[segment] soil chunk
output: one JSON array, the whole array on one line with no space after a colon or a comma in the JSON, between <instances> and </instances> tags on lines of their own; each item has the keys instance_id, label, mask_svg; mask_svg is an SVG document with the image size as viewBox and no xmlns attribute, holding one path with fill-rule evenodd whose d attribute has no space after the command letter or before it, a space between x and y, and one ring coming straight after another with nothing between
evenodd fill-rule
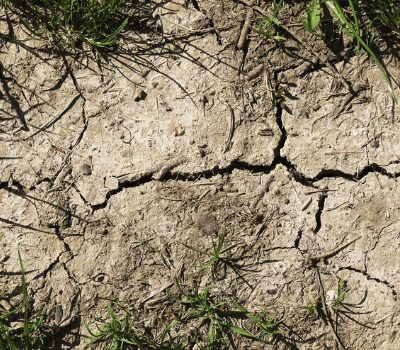
<instances>
[{"instance_id":1,"label":"soil chunk","mask_svg":"<svg viewBox=\"0 0 400 350\"><path fill-rule=\"evenodd\" d=\"M206 235L216 234L217 232L217 223L216 218L212 215L202 212L204 213L198 213L193 215L193 219L196 225L196 227Z\"/></svg>"}]
</instances>

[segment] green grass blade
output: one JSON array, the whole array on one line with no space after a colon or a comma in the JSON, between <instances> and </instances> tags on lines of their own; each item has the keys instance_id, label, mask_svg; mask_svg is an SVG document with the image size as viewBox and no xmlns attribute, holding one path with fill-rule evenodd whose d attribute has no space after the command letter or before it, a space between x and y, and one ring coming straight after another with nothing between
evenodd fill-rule
<instances>
[{"instance_id":1,"label":"green grass blade","mask_svg":"<svg viewBox=\"0 0 400 350\"><path fill-rule=\"evenodd\" d=\"M214 326L213 322L211 322L210 327L208 333L208 338L209 344L213 344L214 342Z\"/></svg>"},{"instance_id":2,"label":"green grass blade","mask_svg":"<svg viewBox=\"0 0 400 350\"><path fill-rule=\"evenodd\" d=\"M25 348L28 350L32 349L31 348L31 344L29 331L28 324L28 297L25 278L25 273L21 256L19 250L18 251L18 255L21 268L22 277L23 289L23 298L25 307L23 308L25 309L24 314L24 338Z\"/></svg>"},{"instance_id":3,"label":"green grass blade","mask_svg":"<svg viewBox=\"0 0 400 350\"><path fill-rule=\"evenodd\" d=\"M213 253L209 253L198 250L194 248L183 243L180 244L184 245L187 248L197 252L201 254L210 256L214 256L214 254Z\"/></svg>"},{"instance_id":4,"label":"green grass blade","mask_svg":"<svg viewBox=\"0 0 400 350\"><path fill-rule=\"evenodd\" d=\"M163 331L160 341L162 347L163 342L164 343L166 335L167 335L174 326L178 323L180 322L178 321L174 321L169 325L168 325L166 329Z\"/></svg>"},{"instance_id":5,"label":"green grass blade","mask_svg":"<svg viewBox=\"0 0 400 350\"><path fill-rule=\"evenodd\" d=\"M284 0L280 0L277 6L275 6L274 11L273 17L276 18L281 5L283 1Z\"/></svg>"},{"instance_id":6,"label":"green grass blade","mask_svg":"<svg viewBox=\"0 0 400 350\"><path fill-rule=\"evenodd\" d=\"M309 7L309 10L305 12L305 16L306 18L302 20L303 25L305 29L314 35L319 36L314 30L319 24L320 22L320 14L322 11L320 7L319 0L313 0Z\"/></svg>"},{"instance_id":7,"label":"green grass blade","mask_svg":"<svg viewBox=\"0 0 400 350\"><path fill-rule=\"evenodd\" d=\"M228 324L224 324L222 325L228 328L232 331L244 336L247 337L260 341L264 343L269 344L269 342L254 335L245 330L240 327L234 325Z\"/></svg>"},{"instance_id":8,"label":"green grass blade","mask_svg":"<svg viewBox=\"0 0 400 350\"><path fill-rule=\"evenodd\" d=\"M184 293L184 292L181 288L179 284L179 282L176 276L175 278L175 282L178 289L181 294L188 298L188 300L192 300L192 297Z\"/></svg>"},{"instance_id":9,"label":"green grass blade","mask_svg":"<svg viewBox=\"0 0 400 350\"><path fill-rule=\"evenodd\" d=\"M378 67L386 83L388 89L395 103L397 103L397 100L390 82L387 76L383 67L379 61L377 57L369 47L362 39L356 31L353 26L353 25L348 22L337 1L338 0L327 0L326 3L331 9L335 16L339 19L342 24L346 26L347 31L344 32L351 37L355 37L357 40L371 56L374 60Z\"/></svg>"},{"instance_id":10,"label":"green grass blade","mask_svg":"<svg viewBox=\"0 0 400 350\"><path fill-rule=\"evenodd\" d=\"M243 312L246 316L247 317L253 321L254 323L258 323L260 320L255 316L251 313L249 312L239 304L237 303L233 300L231 300L232 304L236 306L235 307L240 311Z\"/></svg>"},{"instance_id":11,"label":"green grass blade","mask_svg":"<svg viewBox=\"0 0 400 350\"><path fill-rule=\"evenodd\" d=\"M355 9L353 4L351 0L348 0L353 16L355 28L354 30L357 35L361 37L359 28L358 21ZM357 39L357 62L359 59L360 47L360 43Z\"/></svg>"}]
</instances>

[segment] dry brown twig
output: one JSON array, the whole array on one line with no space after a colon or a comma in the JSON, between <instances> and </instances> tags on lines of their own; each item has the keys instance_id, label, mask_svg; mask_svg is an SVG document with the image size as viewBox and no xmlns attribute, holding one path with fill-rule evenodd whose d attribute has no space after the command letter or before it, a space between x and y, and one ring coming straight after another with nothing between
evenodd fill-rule
<instances>
[{"instance_id":1,"label":"dry brown twig","mask_svg":"<svg viewBox=\"0 0 400 350\"><path fill-rule=\"evenodd\" d=\"M250 29L251 25L251 21L254 13L253 9L250 7L255 4L255 0L251 0L249 4L250 8L248 10L244 24L238 41L237 46L236 44L238 50L243 50L245 47L246 42Z\"/></svg>"},{"instance_id":2,"label":"dry brown twig","mask_svg":"<svg viewBox=\"0 0 400 350\"><path fill-rule=\"evenodd\" d=\"M232 107L228 104L227 104L229 108L230 114L230 123L228 139L224 150L223 153L225 153L229 150L233 136L234 132L234 122L235 124L234 113Z\"/></svg>"},{"instance_id":3,"label":"dry brown twig","mask_svg":"<svg viewBox=\"0 0 400 350\"><path fill-rule=\"evenodd\" d=\"M308 261L317 260L333 255L339 251L346 247L355 241L361 238L361 236L359 236L355 238L348 242L329 252L317 255L299 259L301 261Z\"/></svg>"}]
</instances>

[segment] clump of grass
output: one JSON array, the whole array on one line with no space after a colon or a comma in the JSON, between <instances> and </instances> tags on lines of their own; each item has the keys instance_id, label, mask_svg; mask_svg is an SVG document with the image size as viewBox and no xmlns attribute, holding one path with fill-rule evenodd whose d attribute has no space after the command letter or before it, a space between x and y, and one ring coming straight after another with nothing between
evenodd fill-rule
<instances>
[{"instance_id":1,"label":"clump of grass","mask_svg":"<svg viewBox=\"0 0 400 350\"><path fill-rule=\"evenodd\" d=\"M62 45L75 46L77 41L87 42L96 47L100 48L111 45L116 42L118 35L129 21L130 14L123 19L116 15L124 0L44 0L40 1L34 0L23 0L18 3L3 1L6 10L11 9L18 13L20 21L32 34L28 39L22 40L15 38L8 38L17 41L26 41L30 40L44 32L53 37L57 45Z\"/></svg>"},{"instance_id":2,"label":"clump of grass","mask_svg":"<svg viewBox=\"0 0 400 350\"><path fill-rule=\"evenodd\" d=\"M33 322L29 322L29 317L28 302L29 304L27 289L25 279L25 274L22 260L19 250L18 254L21 268L23 292L23 304L13 310L0 315L0 349L9 350L25 349L28 350L39 350L45 348L45 340L46 336L44 332L44 314ZM20 310L24 307L24 326L14 329L9 326L10 322L9 321L11 316ZM0 235L0 240L4 236Z\"/></svg>"},{"instance_id":3,"label":"clump of grass","mask_svg":"<svg viewBox=\"0 0 400 350\"><path fill-rule=\"evenodd\" d=\"M214 285L207 286L203 291L199 293L194 289L193 278L191 282L192 288L192 295L185 293L182 289L177 279L175 279L176 285L179 291L187 300L181 300L173 297L168 294L170 298L182 304L191 307L186 311L175 312L178 314L186 314L196 318L201 318L205 319L209 322L208 339L208 343L204 349L212 349L218 342L223 341L228 345L225 329L249 338L268 344L271 342L262 338L267 334L270 335L279 334L280 332L276 330L277 326L286 318L288 311L281 320L275 322L277 315L268 320L264 320L263 317L266 311L267 303L262 314L259 318L255 316L233 300L229 300L237 309L230 311L224 311L224 307L228 302L221 302L214 305L210 304L208 298L210 288L217 288L220 286ZM261 328L261 333L258 337L252 334L240 327L223 322L223 318L229 316L233 316L238 314L241 318L245 317L251 320L257 326ZM217 338L217 330L222 336L221 340Z\"/></svg>"},{"instance_id":4,"label":"clump of grass","mask_svg":"<svg viewBox=\"0 0 400 350\"><path fill-rule=\"evenodd\" d=\"M395 103L397 103L397 100L394 94L393 89L384 69L379 60L370 47L367 42L362 39L362 35L360 29L357 16L357 12L352 1L348 0L349 6L351 10L353 17L353 23L349 20L348 20L339 4L338 0L326 0L326 4L342 26L342 31L347 35L357 41L357 56L359 53L359 49L360 43L366 51L374 60L378 67L385 81L389 91Z\"/></svg>"},{"instance_id":5,"label":"clump of grass","mask_svg":"<svg viewBox=\"0 0 400 350\"><path fill-rule=\"evenodd\" d=\"M303 308L307 309L309 311L315 315L318 315L318 300L315 300L311 298L310 299L311 304L309 305L303 305Z\"/></svg>"},{"instance_id":6,"label":"clump of grass","mask_svg":"<svg viewBox=\"0 0 400 350\"><path fill-rule=\"evenodd\" d=\"M125 316L123 320L121 320L116 316L109 303L107 303L109 313L111 317L111 321L98 325L96 323L97 332L93 333L89 328L86 319L86 327L91 336L90 348L97 343L106 343L109 347L108 349L114 350L131 348L131 345L141 349L170 350L183 350L186 344L186 343L181 343L179 332L175 337L170 334L171 329L179 322L175 321L168 325L163 332L159 341L155 342L134 328L132 324L130 314L127 312L126 307L116 303L114 304L120 307L125 311ZM170 338L167 340L167 334Z\"/></svg>"},{"instance_id":7,"label":"clump of grass","mask_svg":"<svg viewBox=\"0 0 400 350\"><path fill-rule=\"evenodd\" d=\"M345 14L343 3L338 0L312 0L304 14L305 18L302 21L304 28L315 36L321 37L315 30L320 24L323 25L320 15L322 11L321 4L325 4L332 14L340 24L342 32L356 41L357 47L357 58L361 47L373 58L381 73L391 96L395 103L397 102L393 89L385 70L377 57L371 48L374 39L374 35L366 39L362 34L362 28L366 28L365 33L367 33L373 23L365 24L360 24L358 19L362 10L366 7L373 10L375 14L377 26L386 26L391 30L400 34L400 8L395 0L377 0L376 2L366 1L358 2L358 7L354 6L353 0L348 0L347 3L352 18L348 18ZM275 41L281 41L285 39L278 35L274 35L273 32L278 32L279 28L278 13L281 4L281 0L277 6L274 1L274 12L272 18L263 16L258 20L260 28L255 31Z\"/></svg>"},{"instance_id":8,"label":"clump of grass","mask_svg":"<svg viewBox=\"0 0 400 350\"><path fill-rule=\"evenodd\" d=\"M274 10L273 17L262 16L262 18L260 19L256 19L256 23L258 21L259 29L254 31L265 36L268 38L273 40L277 42L284 41L285 39L284 37L280 35L278 30L279 28L279 23L277 19L277 15L280 7L283 1L284 0L280 0L278 4L277 5L275 0L274 3Z\"/></svg>"},{"instance_id":9,"label":"clump of grass","mask_svg":"<svg viewBox=\"0 0 400 350\"><path fill-rule=\"evenodd\" d=\"M366 1L360 3L375 14L375 18L372 20L377 22L375 26L385 26L395 33L400 34L400 2L393 0L378 0L374 1Z\"/></svg>"},{"instance_id":10,"label":"clump of grass","mask_svg":"<svg viewBox=\"0 0 400 350\"><path fill-rule=\"evenodd\" d=\"M181 300L173 297L169 295L170 298L184 305L190 306L190 310L186 311L176 312L178 314L186 314L190 315L195 318L207 318L210 322L210 326L208 334L208 347L212 347L214 343L219 341L219 339L216 339L216 332L218 328L226 342L225 333L223 329L224 323L222 322L220 308L227 303L226 302L222 302L215 305L211 305L208 300L208 296L210 288L218 288L218 285L211 285L205 288L202 292L198 293L195 290L192 278L192 289L193 295L186 294L182 289L178 282L177 277L175 280L177 288L182 295L186 297L187 300Z\"/></svg>"},{"instance_id":11,"label":"clump of grass","mask_svg":"<svg viewBox=\"0 0 400 350\"><path fill-rule=\"evenodd\" d=\"M213 245L213 252L210 253L196 249L183 243L180 243L186 247L203 255L206 255L211 257L211 259L204 264L199 267L203 269L200 272L200 274L203 274L212 264L220 262L229 257L229 255L222 255L221 253L225 238L225 230L220 234L219 230L218 233L218 244L215 243L211 233L212 247Z\"/></svg>"},{"instance_id":12,"label":"clump of grass","mask_svg":"<svg viewBox=\"0 0 400 350\"><path fill-rule=\"evenodd\" d=\"M232 304L236 306L238 310L246 315L257 327L261 329L261 333L256 337L252 335L251 337L261 341L265 343L270 343L262 338L267 335L276 335L281 333L281 331L278 331L277 328L286 318L289 312L289 307L286 311L284 315L280 320L276 321L277 313L269 319L265 320L264 317L268 303L268 300L266 303L263 311L259 317L256 316L249 312L235 301L231 300Z\"/></svg>"},{"instance_id":13,"label":"clump of grass","mask_svg":"<svg viewBox=\"0 0 400 350\"><path fill-rule=\"evenodd\" d=\"M105 342L112 346L112 350L121 349L126 345L134 345L142 349L144 349L143 335L132 326L131 319L129 314L121 304L116 304L125 310L125 316L122 322L117 316L116 316L109 303L107 303L109 314L110 312L111 320L100 325L95 324L98 332L94 333L89 329L86 318L86 327L91 336L90 348L92 348L93 344L101 342Z\"/></svg>"},{"instance_id":14,"label":"clump of grass","mask_svg":"<svg viewBox=\"0 0 400 350\"><path fill-rule=\"evenodd\" d=\"M343 293L343 289L342 291L343 286L343 282L344 274L343 274L341 279L339 283L338 291L338 295L334 300L333 304L328 306L332 309L336 311L337 311L339 307L344 300L346 295L346 293Z\"/></svg>"}]
</instances>

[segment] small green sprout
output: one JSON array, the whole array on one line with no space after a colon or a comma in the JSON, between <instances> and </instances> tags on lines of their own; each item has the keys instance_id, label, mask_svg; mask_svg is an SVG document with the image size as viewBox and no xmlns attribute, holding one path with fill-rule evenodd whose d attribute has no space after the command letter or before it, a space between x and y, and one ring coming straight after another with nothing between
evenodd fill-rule
<instances>
[{"instance_id":1,"label":"small green sprout","mask_svg":"<svg viewBox=\"0 0 400 350\"><path fill-rule=\"evenodd\" d=\"M259 29L254 31L265 36L268 38L273 40L279 43L280 42L286 40L284 37L280 36L277 30L279 27L279 23L277 19L277 15L280 7L283 1L284 0L280 0L277 6L274 1L274 13L272 18L267 17L262 15L262 19L256 19L259 25Z\"/></svg>"},{"instance_id":2,"label":"small green sprout","mask_svg":"<svg viewBox=\"0 0 400 350\"><path fill-rule=\"evenodd\" d=\"M254 324L261 328L262 332L258 337L251 335L251 339L252 338L256 339L265 343L269 343L270 342L261 338L267 335L274 335L282 333L276 330L279 324L283 322L286 318L289 312L289 307L286 311L283 317L278 321L276 321L277 313L274 316L267 320L264 320L263 316L265 315L268 303L268 299L265 305L264 309L259 318L258 317L249 312L235 301L231 300L231 301L236 307L239 311L244 313ZM240 334L247 336L249 336L248 334L244 334L237 331Z\"/></svg>"},{"instance_id":3,"label":"small green sprout","mask_svg":"<svg viewBox=\"0 0 400 350\"><path fill-rule=\"evenodd\" d=\"M316 36L320 36L315 32L315 28L319 25L320 21L321 8L320 7L319 0L313 0L309 7L308 11L305 12L305 16L306 18L302 20L302 21L304 28L312 34Z\"/></svg>"},{"instance_id":4,"label":"small green sprout","mask_svg":"<svg viewBox=\"0 0 400 350\"><path fill-rule=\"evenodd\" d=\"M211 258L209 261L199 267L202 268L201 272L199 273L203 274L214 262L224 261L223 260L229 257L229 255L221 255L222 248L224 243L225 235L225 231L220 234L218 231L218 244L215 244L212 234L211 237L213 247L213 251L212 253L204 252L192 247L182 243L181 244L190 249L204 255L210 256Z\"/></svg>"},{"instance_id":5,"label":"small green sprout","mask_svg":"<svg viewBox=\"0 0 400 350\"><path fill-rule=\"evenodd\" d=\"M303 309L304 308L311 312L315 315L318 315L318 300L314 300L310 297L311 304L309 305L303 305Z\"/></svg>"},{"instance_id":6,"label":"small green sprout","mask_svg":"<svg viewBox=\"0 0 400 350\"><path fill-rule=\"evenodd\" d=\"M334 310L337 310L341 303L344 301L346 293L343 293L342 289L343 285L343 283L344 273L339 283L338 294L337 298L335 298L334 303L331 305L328 307Z\"/></svg>"},{"instance_id":7,"label":"small green sprout","mask_svg":"<svg viewBox=\"0 0 400 350\"><path fill-rule=\"evenodd\" d=\"M270 341L263 339L264 335L272 335L282 333L274 329L285 319L289 311L289 308L281 320L276 321L277 314L269 320L264 320L263 317L266 311L267 302L263 312L259 318L255 316L233 300L229 300L237 309L230 311L225 311L223 309L227 302L221 302L215 305L211 305L208 300L208 296L210 288L220 288L216 285L211 285L205 288L202 292L198 293L194 290L193 277L191 281L193 295L186 294L182 289L176 277L175 279L176 285L179 291L187 300L180 300L169 295L167 289L167 295L172 299L184 305L191 306L188 311L175 312L178 314L186 314L195 317L207 319L210 324L208 332L208 342L205 348L199 345L201 349L212 349L214 344L223 340L228 345L224 329L228 329L246 337L268 344ZM230 316L234 317L238 313L250 319L256 325L261 328L262 332L260 336L256 336L252 334L240 327L235 325L229 324L223 322L223 317ZM221 333L223 339L216 339L217 331Z\"/></svg>"},{"instance_id":8,"label":"small green sprout","mask_svg":"<svg viewBox=\"0 0 400 350\"><path fill-rule=\"evenodd\" d=\"M143 339L143 335L136 330L132 325L130 316L125 307L119 304L115 303L125 311L125 316L123 321L119 320L112 309L109 303L107 303L108 309L111 316L111 321L96 326L98 332L94 333L89 329L86 318L86 327L91 336L90 348L92 348L93 344L100 342L106 342L110 345L113 345L112 350L122 349L126 345L134 345L141 349L144 349Z\"/></svg>"},{"instance_id":9,"label":"small green sprout","mask_svg":"<svg viewBox=\"0 0 400 350\"><path fill-rule=\"evenodd\" d=\"M0 315L0 348L14 350L25 348L23 349L37 349L39 350L44 348L44 338L50 334L46 335L44 331L45 329L44 322L45 314L42 315L33 322L29 322L28 297L27 287L26 285L24 268L20 252L18 250L18 255L21 268L23 293L23 303L15 309ZM16 313L23 308L24 310L24 322L23 326L15 329L8 326L10 316ZM4 236L1 234L0 239Z\"/></svg>"},{"instance_id":10,"label":"small green sprout","mask_svg":"<svg viewBox=\"0 0 400 350\"><path fill-rule=\"evenodd\" d=\"M212 288L220 288L216 285L211 285L206 287L202 292L198 293L195 290L192 277L191 282L193 295L186 294L182 289L179 283L177 278L175 278L175 282L178 289L181 294L185 296L186 300L180 300L173 297L169 295L167 289L167 295L172 299L184 305L188 305L191 309L187 311L175 312L178 314L188 314L194 317L205 318L210 320L210 326L208 334L209 345L217 341L216 336L217 329L220 331L226 343L225 333L223 329L224 324L222 321L220 308L227 303L225 302L221 302L215 305L209 304L208 298L209 290Z\"/></svg>"}]
</instances>

